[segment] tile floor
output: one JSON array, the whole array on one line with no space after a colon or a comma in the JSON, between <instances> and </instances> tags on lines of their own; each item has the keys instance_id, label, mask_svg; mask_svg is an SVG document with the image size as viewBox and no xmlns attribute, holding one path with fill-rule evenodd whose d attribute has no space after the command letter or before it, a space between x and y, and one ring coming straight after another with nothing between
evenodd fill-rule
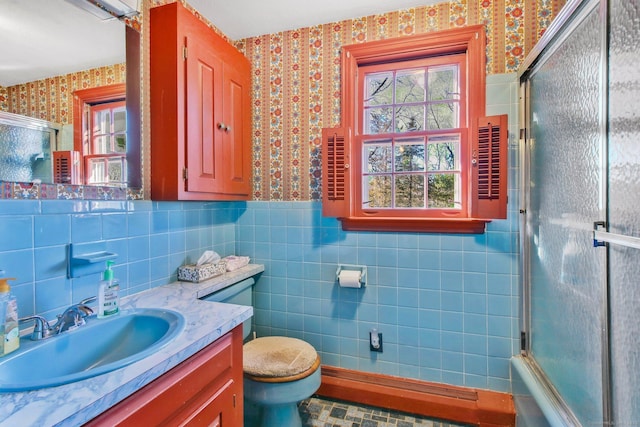
<instances>
[{"instance_id":1,"label":"tile floor","mask_svg":"<svg viewBox=\"0 0 640 427\"><path fill-rule=\"evenodd\" d=\"M299 409L302 420L303 427L464 427L468 425L433 419L385 410L368 406L354 405L344 402L329 400L315 396L300 403Z\"/></svg>"}]
</instances>

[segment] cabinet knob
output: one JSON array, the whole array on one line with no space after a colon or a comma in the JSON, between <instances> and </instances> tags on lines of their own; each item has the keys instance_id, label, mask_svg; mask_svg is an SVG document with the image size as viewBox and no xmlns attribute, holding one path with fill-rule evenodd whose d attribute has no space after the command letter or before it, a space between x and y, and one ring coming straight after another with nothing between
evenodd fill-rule
<instances>
[{"instance_id":1,"label":"cabinet knob","mask_svg":"<svg viewBox=\"0 0 640 427\"><path fill-rule=\"evenodd\" d=\"M227 127L223 122L219 122L221 123L218 123L218 128L223 131L224 131L228 128Z\"/></svg>"}]
</instances>

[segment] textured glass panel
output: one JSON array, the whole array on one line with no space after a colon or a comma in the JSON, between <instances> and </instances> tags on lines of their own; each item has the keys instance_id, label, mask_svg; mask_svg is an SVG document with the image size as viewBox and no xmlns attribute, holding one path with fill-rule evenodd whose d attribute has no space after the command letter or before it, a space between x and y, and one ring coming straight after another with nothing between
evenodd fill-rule
<instances>
[{"instance_id":1,"label":"textured glass panel","mask_svg":"<svg viewBox=\"0 0 640 427\"><path fill-rule=\"evenodd\" d=\"M392 206L391 189L391 175L387 175L383 176L367 176L363 177L363 208L388 208Z\"/></svg>"},{"instance_id":2,"label":"textured glass panel","mask_svg":"<svg viewBox=\"0 0 640 427\"><path fill-rule=\"evenodd\" d=\"M50 133L47 131L25 128L8 124L0 124L0 181L30 182L36 180L47 182L52 182Z\"/></svg>"},{"instance_id":3,"label":"textured glass panel","mask_svg":"<svg viewBox=\"0 0 640 427\"><path fill-rule=\"evenodd\" d=\"M593 10L567 38L537 69L531 78L531 121L530 208L528 212L527 236L531 254L530 264L531 310L531 353L562 397L583 425L602 425L602 350L601 329L604 313L603 288L606 281L604 251L594 250L592 241L593 222L604 218L601 202L601 145L599 127L601 36L599 12Z\"/></svg>"},{"instance_id":4,"label":"textured glass panel","mask_svg":"<svg viewBox=\"0 0 640 427\"><path fill-rule=\"evenodd\" d=\"M395 148L395 172L420 171L424 171L425 167L425 148L424 141L421 137L408 140L396 141Z\"/></svg>"},{"instance_id":5,"label":"textured glass panel","mask_svg":"<svg viewBox=\"0 0 640 427\"><path fill-rule=\"evenodd\" d=\"M455 208L459 209L461 207L459 198L460 190L460 178L459 174L428 174L428 208Z\"/></svg>"},{"instance_id":6,"label":"textured glass panel","mask_svg":"<svg viewBox=\"0 0 640 427\"><path fill-rule=\"evenodd\" d=\"M611 341L612 381L613 385L612 396L615 425L626 426L636 425L640 419L640 354L637 335L640 328L640 316L638 312L640 305L640 287L638 279L640 275L640 249L626 248L612 245L610 260L611 296Z\"/></svg>"},{"instance_id":7,"label":"textured glass panel","mask_svg":"<svg viewBox=\"0 0 640 427\"><path fill-rule=\"evenodd\" d=\"M640 237L640 216L637 211L640 204L640 77L640 56L640 12L636 1L611 0L610 54L609 157L609 210L610 232ZM611 320L612 393L614 420L616 425L625 426L637 425L640 418L640 354L636 331L640 330L640 250L612 246L610 260Z\"/></svg>"},{"instance_id":8,"label":"textured glass panel","mask_svg":"<svg viewBox=\"0 0 640 427\"><path fill-rule=\"evenodd\" d=\"M393 119L392 115L393 107L382 107L380 108L375 108L365 109L365 134L370 134L391 133L393 130Z\"/></svg>"},{"instance_id":9,"label":"textured glass panel","mask_svg":"<svg viewBox=\"0 0 640 427\"><path fill-rule=\"evenodd\" d=\"M403 70L398 72L396 76L396 85L395 94L396 98L395 103L400 104L422 102L425 100L425 73L423 68L419 70Z\"/></svg>"},{"instance_id":10,"label":"textured glass panel","mask_svg":"<svg viewBox=\"0 0 640 427\"><path fill-rule=\"evenodd\" d=\"M392 146L390 140L384 140L365 144L364 153L364 173L390 173L392 170Z\"/></svg>"},{"instance_id":11,"label":"textured glass panel","mask_svg":"<svg viewBox=\"0 0 640 427\"><path fill-rule=\"evenodd\" d=\"M448 66L430 68L428 72L428 99L431 101L438 101L456 99L460 99L459 90L458 67L453 65Z\"/></svg>"},{"instance_id":12,"label":"textured glass panel","mask_svg":"<svg viewBox=\"0 0 640 427\"><path fill-rule=\"evenodd\" d=\"M424 175L399 175L395 177L395 207L400 208L424 208Z\"/></svg>"},{"instance_id":13,"label":"textured glass panel","mask_svg":"<svg viewBox=\"0 0 640 427\"><path fill-rule=\"evenodd\" d=\"M386 105L392 104L393 100L393 76L392 72L386 72L384 73L375 73L366 75L365 80L365 87L366 93L365 102L365 106Z\"/></svg>"},{"instance_id":14,"label":"textured glass panel","mask_svg":"<svg viewBox=\"0 0 640 427\"><path fill-rule=\"evenodd\" d=\"M426 119L427 119L427 130L446 129L451 129L459 127L458 121L459 113L458 114L459 105L456 101L451 103L441 103L429 104L427 107Z\"/></svg>"},{"instance_id":15,"label":"textured glass panel","mask_svg":"<svg viewBox=\"0 0 640 427\"><path fill-rule=\"evenodd\" d=\"M400 106L395 108L396 130L397 133L419 131L424 130L424 105L409 105L407 106Z\"/></svg>"}]
</instances>

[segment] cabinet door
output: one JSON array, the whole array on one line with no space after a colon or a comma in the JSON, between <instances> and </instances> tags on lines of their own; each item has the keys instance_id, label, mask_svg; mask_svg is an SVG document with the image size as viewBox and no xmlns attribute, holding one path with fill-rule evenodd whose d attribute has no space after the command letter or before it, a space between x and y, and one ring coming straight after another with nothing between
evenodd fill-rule
<instances>
[{"instance_id":1,"label":"cabinet door","mask_svg":"<svg viewBox=\"0 0 640 427\"><path fill-rule=\"evenodd\" d=\"M85 427L194 426L210 426L241 427L243 422L242 325L238 325L230 332L144 387L89 422Z\"/></svg>"},{"instance_id":2,"label":"cabinet door","mask_svg":"<svg viewBox=\"0 0 640 427\"><path fill-rule=\"evenodd\" d=\"M222 117L223 100L222 96L223 86L223 69L222 62L216 54L213 45L203 38L194 36L186 38L186 141L185 152L187 172L186 176L185 191L191 192L220 193L224 191L225 179L223 174L224 162L221 148L225 124L221 121Z\"/></svg>"},{"instance_id":3,"label":"cabinet door","mask_svg":"<svg viewBox=\"0 0 640 427\"><path fill-rule=\"evenodd\" d=\"M181 1L151 8L150 64L153 71L150 78L151 116L151 192L153 200L248 200L251 189L251 64L239 51L184 7Z\"/></svg>"},{"instance_id":4,"label":"cabinet door","mask_svg":"<svg viewBox=\"0 0 640 427\"><path fill-rule=\"evenodd\" d=\"M236 407L238 399L242 399L242 396L237 396L234 392L233 381L229 381L214 395L209 398L200 408L189 417L178 422L174 425L194 427L236 427L242 425L242 411L238 411ZM171 425L174 421L171 421L167 424Z\"/></svg>"},{"instance_id":5,"label":"cabinet door","mask_svg":"<svg viewBox=\"0 0 640 427\"><path fill-rule=\"evenodd\" d=\"M225 160L225 169L226 192L232 194L249 195L251 188L251 139L250 70L246 63L242 62L234 63L227 62L224 67L224 94L223 101L225 129L223 143L223 156Z\"/></svg>"}]
</instances>

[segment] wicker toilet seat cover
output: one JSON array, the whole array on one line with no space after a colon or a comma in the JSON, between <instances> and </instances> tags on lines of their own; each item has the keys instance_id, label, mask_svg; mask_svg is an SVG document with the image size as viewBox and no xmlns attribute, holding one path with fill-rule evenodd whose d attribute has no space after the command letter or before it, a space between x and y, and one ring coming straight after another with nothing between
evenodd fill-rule
<instances>
[{"instance_id":1,"label":"wicker toilet seat cover","mask_svg":"<svg viewBox=\"0 0 640 427\"><path fill-rule=\"evenodd\" d=\"M299 339L279 336L272 336L258 338L248 342L243 347L243 369L245 374L257 377L288 377L297 375L309 370L316 363L318 356L316 351L313 346L304 341Z\"/></svg>"}]
</instances>

